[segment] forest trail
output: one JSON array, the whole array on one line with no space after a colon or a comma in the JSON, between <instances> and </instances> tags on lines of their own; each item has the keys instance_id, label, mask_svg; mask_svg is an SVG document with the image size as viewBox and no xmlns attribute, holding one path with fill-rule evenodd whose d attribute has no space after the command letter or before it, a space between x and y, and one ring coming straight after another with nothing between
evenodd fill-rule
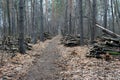
<instances>
[{"instance_id":1,"label":"forest trail","mask_svg":"<svg viewBox=\"0 0 120 80\"><path fill-rule=\"evenodd\" d=\"M85 56L88 50L89 50L88 46L84 45L86 46L67 47L63 46L65 45L60 44L60 40L61 38L60 36L56 36L58 37L54 37L52 40L48 40L41 44L35 44L38 46L34 47L36 46L33 47L33 52L30 53L34 55L35 55L35 59L33 62L33 64L27 73L26 75L21 78L21 75L20 78L17 80L120 80L120 61L106 61L103 59L92 58L88 58Z\"/></svg>"},{"instance_id":2,"label":"forest trail","mask_svg":"<svg viewBox=\"0 0 120 80\"><path fill-rule=\"evenodd\" d=\"M57 47L58 45L59 39L60 41L59 37L56 37L54 38L50 41L46 47L42 52L40 56L36 59L36 63L33 65L28 73L24 78L24 79L21 80L58 80L59 78L58 73L60 69L58 68L56 64L55 64L59 57L60 57L59 50Z\"/></svg>"}]
</instances>

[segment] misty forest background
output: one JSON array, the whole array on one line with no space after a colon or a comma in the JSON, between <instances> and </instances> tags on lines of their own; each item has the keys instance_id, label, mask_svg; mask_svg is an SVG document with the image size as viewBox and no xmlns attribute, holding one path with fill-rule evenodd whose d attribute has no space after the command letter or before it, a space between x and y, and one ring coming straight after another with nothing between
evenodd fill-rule
<instances>
[{"instance_id":1,"label":"misty forest background","mask_svg":"<svg viewBox=\"0 0 120 80\"><path fill-rule=\"evenodd\" d=\"M69 34L70 35L76 35L80 34L80 45L83 45L84 43L84 39L88 39L92 42L98 37L100 37L104 35L104 34L101 29L97 28L96 25L97 24L98 24L118 34L120 34L120 5L120 0L0 0L0 39L4 42L8 36L11 40L18 39L19 41L19 50L21 53L25 53L24 39L29 37L32 41L33 44L37 43L37 40L44 41L44 33L48 33L52 35L53 36L60 34L64 36Z\"/></svg>"}]
</instances>

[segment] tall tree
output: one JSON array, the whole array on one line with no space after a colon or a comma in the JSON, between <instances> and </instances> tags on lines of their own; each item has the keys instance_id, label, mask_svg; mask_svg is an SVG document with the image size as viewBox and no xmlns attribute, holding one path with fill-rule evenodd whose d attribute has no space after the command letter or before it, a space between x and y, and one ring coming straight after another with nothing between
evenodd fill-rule
<instances>
[{"instance_id":1,"label":"tall tree","mask_svg":"<svg viewBox=\"0 0 120 80\"><path fill-rule=\"evenodd\" d=\"M113 32L115 32L114 25L114 20L115 20L114 16L114 12L113 9L114 11L113 6L113 0L111 0L111 7L112 19L112 28Z\"/></svg>"},{"instance_id":2,"label":"tall tree","mask_svg":"<svg viewBox=\"0 0 120 80\"><path fill-rule=\"evenodd\" d=\"M46 15L45 20L45 24L46 22L45 26L48 28L46 28L48 33L49 31L50 33L50 29L48 25L48 0L45 0L45 4L46 2L45 7L46 7L45 14Z\"/></svg>"},{"instance_id":3,"label":"tall tree","mask_svg":"<svg viewBox=\"0 0 120 80\"><path fill-rule=\"evenodd\" d=\"M91 34L91 42L92 44L95 38L95 33L96 21L96 12L97 14L96 9L96 0L93 0L92 9L93 7L92 14L92 21Z\"/></svg>"},{"instance_id":4,"label":"tall tree","mask_svg":"<svg viewBox=\"0 0 120 80\"><path fill-rule=\"evenodd\" d=\"M11 24L12 22L11 29L11 34L12 36L15 35L15 11L14 4L14 0L11 0L12 9L11 12L12 10L11 14L12 18L11 16Z\"/></svg>"},{"instance_id":5,"label":"tall tree","mask_svg":"<svg viewBox=\"0 0 120 80\"><path fill-rule=\"evenodd\" d=\"M9 28L8 33L11 37L11 26L10 13L10 5L9 7L10 3L9 1L11 0L7 0L7 10L8 22L8 26Z\"/></svg>"},{"instance_id":6,"label":"tall tree","mask_svg":"<svg viewBox=\"0 0 120 80\"><path fill-rule=\"evenodd\" d=\"M7 18L6 13L6 9L5 5L6 7L5 2L6 1L2 0L2 4L3 14L2 13L3 19L2 17L3 21L3 40L5 40L6 35L7 37L7 33L6 20L6 16Z\"/></svg>"},{"instance_id":7,"label":"tall tree","mask_svg":"<svg viewBox=\"0 0 120 80\"><path fill-rule=\"evenodd\" d=\"M20 0L19 3L19 49L20 53L24 54L25 52L24 38L24 0Z\"/></svg>"},{"instance_id":8,"label":"tall tree","mask_svg":"<svg viewBox=\"0 0 120 80\"><path fill-rule=\"evenodd\" d=\"M104 22L104 27L107 28L107 17L108 7L107 3L108 5L107 1L109 0L104 0L104 20L103 18Z\"/></svg>"},{"instance_id":9,"label":"tall tree","mask_svg":"<svg viewBox=\"0 0 120 80\"><path fill-rule=\"evenodd\" d=\"M31 4L32 6L31 10L32 14L31 12L32 16L32 42L35 44L37 42L36 37L36 29L35 18L35 14L36 10L35 12L36 5L35 7L36 3L36 0L31 0Z\"/></svg>"},{"instance_id":10,"label":"tall tree","mask_svg":"<svg viewBox=\"0 0 120 80\"><path fill-rule=\"evenodd\" d=\"M72 7L73 3L72 5L72 0L69 0L69 34L72 34Z\"/></svg>"},{"instance_id":11,"label":"tall tree","mask_svg":"<svg viewBox=\"0 0 120 80\"><path fill-rule=\"evenodd\" d=\"M44 35L42 34L44 34L43 21L43 0L40 0L40 14L41 12L40 17L40 40L43 41L44 41Z\"/></svg>"},{"instance_id":12,"label":"tall tree","mask_svg":"<svg viewBox=\"0 0 120 80\"><path fill-rule=\"evenodd\" d=\"M64 34L63 32L64 35L68 34L68 15L67 17L68 11L68 0L66 0L65 3L66 7L65 5L65 16L64 21L65 19L64 23L65 27L64 25Z\"/></svg>"},{"instance_id":13,"label":"tall tree","mask_svg":"<svg viewBox=\"0 0 120 80\"><path fill-rule=\"evenodd\" d=\"M79 23L80 27L79 25L80 29L80 45L83 45L84 41L83 43L83 15L82 4L82 0L78 0L79 12Z\"/></svg>"}]
</instances>

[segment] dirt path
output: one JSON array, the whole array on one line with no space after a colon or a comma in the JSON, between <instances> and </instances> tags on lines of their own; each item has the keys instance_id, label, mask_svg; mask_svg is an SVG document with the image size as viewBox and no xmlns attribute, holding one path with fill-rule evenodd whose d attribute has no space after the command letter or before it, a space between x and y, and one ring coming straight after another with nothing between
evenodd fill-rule
<instances>
[{"instance_id":1,"label":"dirt path","mask_svg":"<svg viewBox=\"0 0 120 80\"><path fill-rule=\"evenodd\" d=\"M59 54L59 50L57 48L59 38L57 37L55 38L49 42L48 46L43 50L41 55L40 55L36 61L36 62L31 68L27 75L26 75L24 79L21 80L59 80L60 79L59 76L59 72L60 70L55 63L56 63L56 62L60 56Z\"/></svg>"}]
</instances>

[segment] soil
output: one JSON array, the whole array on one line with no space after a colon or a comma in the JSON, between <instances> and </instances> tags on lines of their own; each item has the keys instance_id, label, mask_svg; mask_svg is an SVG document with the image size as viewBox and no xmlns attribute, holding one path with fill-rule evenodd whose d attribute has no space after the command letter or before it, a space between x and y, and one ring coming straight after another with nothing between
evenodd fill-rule
<instances>
[{"instance_id":1,"label":"soil","mask_svg":"<svg viewBox=\"0 0 120 80\"><path fill-rule=\"evenodd\" d=\"M22 80L59 80L60 78L60 74L59 76L60 68L56 65L58 64L56 64L60 56L59 51L59 49L57 48L59 40L61 40L57 37L55 38L48 43L47 47L43 50L42 51L41 55L37 57L36 62L34 62L34 64L30 69L30 70L26 76L21 79Z\"/></svg>"},{"instance_id":2,"label":"soil","mask_svg":"<svg viewBox=\"0 0 120 80\"><path fill-rule=\"evenodd\" d=\"M3 68L0 68L0 80L4 80L4 77L5 79L5 80L120 80L120 62L118 59L107 61L106 61L103 59L89 58L85 56L88 50L89 50L89 46L85 45L87 46L70 47L66 47L61 44L60 43L60 36L58 36L50 40L48 40L43 43L40 42L40 43L33 45L33 50L26 53L29 53L25 55L21 55L19 54L11 60L9 60L9 64L4 65ZM7 79L5 77L6 77L7 75ZM14 76L13 74L14 72Z\"/></svg>"}]
</instances>

